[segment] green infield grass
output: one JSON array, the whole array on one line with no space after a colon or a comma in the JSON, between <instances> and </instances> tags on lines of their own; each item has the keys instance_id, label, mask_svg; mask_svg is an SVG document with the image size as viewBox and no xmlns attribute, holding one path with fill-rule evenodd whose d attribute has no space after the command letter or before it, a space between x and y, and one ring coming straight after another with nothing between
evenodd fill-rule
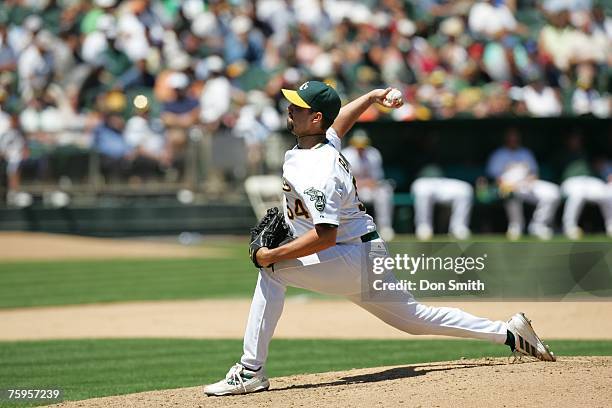
<instances>
[{"instance_id":1,"label":"green infield grass","mask_svg":"<svg viewBox=\"0 0 612 408\"><path fill-rule=\"evenodd\" d=\"M74 400L144 391L194 386L215 381L223 377L228 369L240 357L242 346L239 340L128 339L107 340L80 340L17 342L0 342L0 388L41 388L58 387L63 389L66 400ZM490 356L502 357L510 355L506 347L479 341L467 340L292 340L277 339L272 342L267 370L271 377L305 373L334 371L358 368L452 360ZM550 345L558 356L589 355L612 355L612 341L550 341Z\"/></svg>"}]
</instances>

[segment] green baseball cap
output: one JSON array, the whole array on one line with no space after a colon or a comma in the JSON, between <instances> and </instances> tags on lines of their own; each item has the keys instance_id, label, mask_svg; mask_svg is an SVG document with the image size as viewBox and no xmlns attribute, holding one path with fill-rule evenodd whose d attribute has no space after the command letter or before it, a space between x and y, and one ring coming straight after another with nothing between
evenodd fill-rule
<instances>
[{"instance_id":1,"label":"green baseball cap","mask_svg":"<svg viewBox=\"0 0 612 408\"><path fill-rule=\"evenodd\" d=\"M341 103L339 95L331 86L319 81L307 81L296 90L281 89L285 98L295 105L304 108L308 108L317 112L321 112L325 118L331 121L335 120L341 108Z\"/></svg>"}]
</instances>

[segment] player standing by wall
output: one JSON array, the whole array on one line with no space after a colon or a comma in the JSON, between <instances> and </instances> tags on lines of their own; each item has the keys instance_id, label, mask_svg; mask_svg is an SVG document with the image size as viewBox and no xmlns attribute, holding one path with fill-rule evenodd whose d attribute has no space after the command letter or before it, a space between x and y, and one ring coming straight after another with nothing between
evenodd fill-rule
<instances>
[{"instance_id":1,"label":"player standing by wall","mask_svg":"<svg viewBox=\"0 0 612 408\"><path fill-rule=\"evenodd\" d=\"M365 203L374 203L375 219L380 236L386 241L391 241L394 237L395 233L392 226L393 220L393 187L390 182L384 179L384 173L382 163L382 156L379 150L371 146L369 136L362 130L357 130L351 138L349 142L350 146L343 149L341 153L348 161L351 167L352 173L355 178L360 200Z\"/></svg>"}]
</instances>

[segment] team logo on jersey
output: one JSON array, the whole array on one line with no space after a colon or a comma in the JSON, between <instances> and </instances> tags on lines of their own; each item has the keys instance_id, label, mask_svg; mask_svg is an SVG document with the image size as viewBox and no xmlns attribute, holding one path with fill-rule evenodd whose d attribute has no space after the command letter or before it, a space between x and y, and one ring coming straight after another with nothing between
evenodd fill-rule
<instances>
[{"instance_id":1,"label":"team logo on jersey","mask_svg":"<svg viewBox=\"0 0 612 408\"><path fill-rule=\"evenodd\" d=\"M315 201L315 207L319 212L323 211L326 205L326 198L324 194L320 191L312 187L304 191L304 194L308 195L310 197L310 201Z\"/></svg>"}]
</instances>

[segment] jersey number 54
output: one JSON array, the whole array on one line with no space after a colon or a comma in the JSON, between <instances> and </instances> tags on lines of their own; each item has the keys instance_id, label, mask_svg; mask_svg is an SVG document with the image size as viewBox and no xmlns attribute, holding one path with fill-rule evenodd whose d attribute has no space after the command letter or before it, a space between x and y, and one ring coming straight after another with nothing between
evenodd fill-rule
<instances>
[{"instance_id":1,"label":"jersey number 54","mask_svg":"<svg viewBox=\"0 0 612 408\"><path fill-rule=\"evenodd\" d=\"M295 217L302 216L306 218L310 218L310 216L308 212L300 199L296 199L294 204L294 208L293 211L287 202L287 215L289 219L293 220Z\"/></svg>"}]
</instances>

